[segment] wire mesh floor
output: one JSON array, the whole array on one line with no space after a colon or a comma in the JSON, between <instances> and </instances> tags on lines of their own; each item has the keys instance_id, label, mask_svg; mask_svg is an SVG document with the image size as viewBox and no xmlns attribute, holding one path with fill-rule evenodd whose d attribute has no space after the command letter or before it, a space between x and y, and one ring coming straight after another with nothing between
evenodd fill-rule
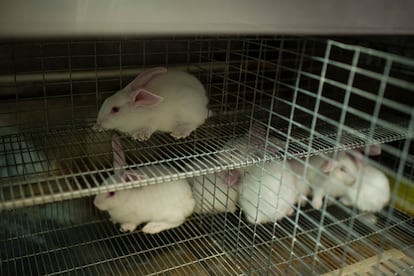
<instances>
[{"instance_id":1,"label":"wire mesh floor","mask_svg":"<svg viewBox=\"0 0 414 276\"><path fill-rule=\"evenodd\" d=\"M397 249L409 256L413 256L414 235L411 230L414 225L414 219L396 210L384 209L377 217L377 223L367 223L363 214L356 214L340 205L333 205L322 212L309 208L302 209L297 215L286 218L276 224L250 225L246 223L239 212L209 216L193 216L183 226L154 235L146 235L138 231L127 234L120 233L117 227L106 219L90 219L87 223L68 226L45 225L30 233L10 233L4 226L0 232L1 250L1 275L54 275L58 274L79 275L149 275L162 273L204 275L269 274L316 274L325 273L341 268L345 264L352 264L380 254L385 250ZM33 230L32 220L18 221L10 216L9 230L14 225ZM40 225L47 221L35 221ZM387 212L393 212L392 217Z\"/></svg>"}]
</instances>

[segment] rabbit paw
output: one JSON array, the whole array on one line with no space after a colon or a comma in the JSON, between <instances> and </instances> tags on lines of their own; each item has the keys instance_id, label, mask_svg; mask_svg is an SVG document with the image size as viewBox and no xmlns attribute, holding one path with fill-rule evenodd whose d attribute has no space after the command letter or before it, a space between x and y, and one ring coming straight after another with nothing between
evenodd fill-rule
<instances>
[{"instance_id":1,"label":"rabbit paw","mask_svg":"<svg viewBox=\"0 0 414 276\"><path fill-rule=\"evenodd\" d=\"M132 232L136 229L137 225L136 224L124 223L125 224L121 224L120 231L123 232Z\"/></svg>"},{"instance_id":2,"label":"rabbit paw","mask_svg":"<svg viewBox=\"0 0 414 276\"><path fill-rule=\"evenodd\" d=\"M376 224L377 222L377 218L375 214L373 213L367 212L363 212L359 218L362 221L369 224Z\"/></svg>"},{"instance_id":3,"label":"rabbit paw","mask_svg":"<svg viewBox=\"0 0 414 276\"><path fill-rule=\"evenodd\" d=\"M323 197L321 196L314 195L312 201L311 205L312 205L313 208L317 209L317 210L321 208L323 204Z\"/></svg>"},{"instance_id":4,"label":"rabbit paw","mask_svg":"<svg viewBox=\"0 0 414 276\"><path fill-rule=\"evenodd\" d=\"M159 222L150 222L145 225L142 229L143 234L144 233L151 234L155 234L168 229L174 228L182 224L183 222L181 221L177 223Z\"/></svg>"},{"instance_id":5,"label":"rabbit paw","mask_svg":"<svg viewBox=\"0 0 414 276\"><path fill-rule=\"evenodd\" d=\"M180 139L188 137L191 133L196 127L194 125L185 123L184 124L180 124L172 131L170 135L176 139Z\"/></svg>"},{"instance_id":6,"label":"rabbit paw","mask_svg":"<svg viewBox=\"0 0 414 276\"><path fill-rule=\"evenodd\" d=\"M147 128L142 128L132 134L132 138L139 141L144 141L148 140L151 136L153 132L151 129Z\"/></svg>"},{"instance_id":7,"label":"rabbit paw","mask_svg":"<svg viewBox=\"0 0 414 276\"><path fill-rule=\"evenodd\" d=\"M303 195L299 198L298 203L301 207L302 207L306 206L308 199L306 196Z\"/></svg>"}]
</instances>

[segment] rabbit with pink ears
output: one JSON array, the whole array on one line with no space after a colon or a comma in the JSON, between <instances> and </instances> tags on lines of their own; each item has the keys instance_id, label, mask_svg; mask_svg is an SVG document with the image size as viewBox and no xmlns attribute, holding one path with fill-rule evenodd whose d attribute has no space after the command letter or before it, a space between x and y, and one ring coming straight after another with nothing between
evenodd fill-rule
<instances>
[{"instance_id":1,"label":"rabbit with pink ears","mask_svg":"<svg viewBox=\"0 0 414 276\"><path fill-rule=\"evenodd\" d=\"M133 138L141 141L148 140L155 131L169 132L173 137L178 139L186 137L206 120L209 112L207 107L208 101L205 89L199 80L191 74L180 71L169 71L163 67L158 67L144 71L125 87L113 95L106 99L100 109L94 129L98 130L113 129L129 134Z\"/></svg>"},{"instance_id":2,"label":"rabbit with pink ears","mask_svg":"<svg viewBox=\"0 0 414 276\"><path fill-rule=\"evenodd\" d=\"M117 191L111 191L96 195L94 200L94 204L98 209L108 212L113 223L119 223L121 232L134 231L139 224L147 222L141 232L152 234L158 233L162 231L180 226L184 222L187 217L191 215L195 207L195 203L190 186L186 180L177 180L175 181L153 184L135 188ZM125 170L121 168L126 164L119 137L114 137L113 142L115 175L111 176L104 180L101 186L112 185L118 183L134 181L135 182L147 178L144 170ZM171 169L162 165L154 165L147 169L162 171L168 173Z\"/></svg>"}]
</instances>

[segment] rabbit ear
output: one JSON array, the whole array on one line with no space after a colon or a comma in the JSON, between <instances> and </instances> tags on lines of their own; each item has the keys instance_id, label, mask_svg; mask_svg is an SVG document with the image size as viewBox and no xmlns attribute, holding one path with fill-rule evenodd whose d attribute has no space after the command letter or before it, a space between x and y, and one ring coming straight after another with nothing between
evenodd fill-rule
<instances>
[{"instance_id":1,"label":"rabbit ear","mask_svg":"<svg viewBox=\"0 0 414 276\"><path fill-rule=\"evenodd\" d=\"M147 90L141 88L135 91L132 91L130 100L132 104L136 107L143 106L153 106L158 104L164 100L164 98L153 93Z\"/></svg>"},{"instance_id":2,"label":"rabbit ear","mask_svg":"<svg viewBox=\"0 0 414 276\"><path fill-rule=\"evenodd\" d=\"M227 172L225 174L224 179L224 183L229 186L237 185L240 182L241 178L241 171L236 169L234 169Z\"/></svg>"},{"instance_id":3,"label":"rabbit ear","mask_svg":"<svg viewBox=\"0 0 414 276\"><path fill-rule=\"evenodd\" d=\"M112 139L113 159L113 166L115 170L115 173L119 175L123 175L124 173L124 168L122 167L126 166L126 161L124 151L123 152L121 141L119 136L118 135L114 135Z\"/></svg>"},{"instance_id":4,"label":"rabbit ear","mask_svg":"<svg viewBox=\"0 0 414 276\"><path fill-rule=\"evenodd\" d=\"M366 165L366 160L365 162L364 156L361 152L354 150L349 150L351 151L347 151L346 154L348 156L357 164L355 165L362 166Z\"/></svg>"},{"instance_id":5,"label":"rabbit ear","mask_svg":"<svg viewBox=\"0 0 414 276\"><path fill-rule=\"evenodd\" d=\"M358 148L354 150L363 153L365 153L366 150L368 156L377 156L381 154L381 149L380 145L370 145L370 146Z\"/></svg>"},{"instance_id":6,"label":"rabbit ear","mask_svg":"<svg viewBox=\"0 0 414 276\"><path fill-rule=\"evenodd\" d=\"M368 147L369 153L368 151L368 155L372 156L376 156L381 154L381 149L380 145L372 145Z\"/></svg>"},{"instance_id":7,"label":"rabbit ear","mask_svg":"<svg viewBox=\"0 0 414 276\"><path fill-rule=\"evenodd\" d=\"M335 160L331 158L331 159L326 160L322 165L321 168L322 172L327 173L328 173L334 169L338 164L338 161Z\"/></svg>"},{"instance_id":8,"label":"rabbit ear","mask_svg":"<svg viewBox=\"0 0 414 276\"><path fill-rule=\"evenodd\" d=\"M167 72L167 68L163 67L157 67L145 71L138 75L130 84L131 91L139 89L144 87L151 79L160 74L163 74Z\"/></svg>"}]
</instances>

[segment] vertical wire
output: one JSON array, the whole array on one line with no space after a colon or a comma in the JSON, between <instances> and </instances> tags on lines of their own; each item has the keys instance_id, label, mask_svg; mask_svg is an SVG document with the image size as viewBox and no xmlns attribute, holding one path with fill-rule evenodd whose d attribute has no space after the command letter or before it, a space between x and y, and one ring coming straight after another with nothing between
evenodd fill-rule
<instances>
[{"instance_id":1,"label":"vertical wire","mask_svg":"<svg viewBox=\"0 0 414 276\"><path fill-rule=\"evenodd\" d=\"M42 55L41 62L42 82L43 95L44 101L45 106L47 106L47 97L46 80L45 63L45 59L44 44L42 43L40 44L41 52L41 57ZM49 131L49 114L50 113L46 112L46 130ZM48 226L48 223L47 223L43 225L39 215L39 222L40 228L44 229L43 228L43 226ZM42 255L43 266L45 267L46 266L46 262L44 260ZM40 129L44 129L43 127Z\"/></svg>"},{"instance_id":2,"label":"vertical wire","mask_svg":"<svg viewBox=\"0 0 414 276\"><path fill-rule=\"evenodd\" d=\"M392 193L390 197L390 201L389 206L395 206L396 199L398 198L398 191L400 188L403 178L404 171L407 161L409 155L409 151L412 142L412 138L408 138L404 140L403 145L402 153L399 157L398 168L396 172L395 183ZM389 208L386 217L385 226L392 226L391 218L393 217L394 208ZM410 120L407 131L409 133L414 133L414 109L412 109ZM411 189L414 187L410 187Z\"/></svg>"},{"instance_id":3,"label":"vertical wire","mask_svg":"<svg viewBox=\"0 0 414 276\"><path fill-rule=\"evenodd\" d=\"M69 77L70 95L70 99L71 117L71 123L70 123L72 127L75 127L75 120L74 101L73 88L72 67L71 44L71 42L69 42L68 46L67 44L68 55Z\"/></svg>"},{"instance_id":4,"label":"vertical wire","mask_svg":"<svg viewBox=\"0 0 414 276\"><path fill-rule=\"evenodd\" d=\"M292 123L294 120L296 105L298 94L298 87L299 89L301 79L303 62L304 60L305 52L307 45L307 39L302 41L303 44L299 61L299 67L298 65L297 75L295 83L295 88L293 92L291 112L289 118L289 124L287 132L287 137L286 141L285 152L288 153L289 146L289 142L292 138L291 133L292 135ZM290 252L288 262L289 266L287 272L289 273L291 262L292 264L292 259L295 253L294 252L295 245L297 241L296 237L298 233L298 227L300 212L301 208L299 203L298 205L298 209L297 213L295 217L294 227L292 235L292 240L290 248ZM304 195L298 195L301 197Z\"/></svg>"},{"instance_id":5,"label":"vertical wire","mask_svg":"<svg viewBox=\"0 0 414 276\"><path fill-rule=\"evenodd\" d=\"M368 140L372 141L373 139L375 127L376 126L383 100L386 89L389 76L391 71L392 65L392 60L387 58L384 68L379 89L376 100L375 105L374 111L372 115L372 118L369 129ZM384 249L384 245L385 244L381 243L379 250L377 265L382 257ZM363 183L360 184L360 189L358 189L356 197L357 202L360 198L360 193ZM361 169L359 173L358 179L361 179L362 174L365 173ZM344 250L344 255L343 257L345 260L346 256L347 250ZM354 224L354 219L351 222L350 228L352 228ZM365 151L367 154L368 147ZM352 208L355 210L357 208ZM404 162L405 165L405 159Z\"/></svg>"},{"instance_id":6,"label":"vertical wire","mask_svg":"<svg viewBox=\"0 0 414 276\"><path fill-rule=\"evenodd\" d=\"M340 119L338 126L337 137L337 143L340 143L346 116L352 89L354 82L355 74L359 59L360 53L358 47L354 52L352 62L352 66L349 75L346 89L345 93L345 97L341 114ZM344 250L341 257L341 263L342 261L340 273L342 273L342 270L345 265L348 252L349 248L349 242L344 243ZM350 230L354 228L355 217L352 217L350 224L348 227ZM345 240L349 241L351 237L351 231L348 231ZM323 209L326 210L327 204L327 199L325 201ZM327 193L329 194L330 189L329 185Z\"/></svg>"},{"instance_id":7,"label":"vertical wire","mask_svg":"<svg viewBox=\"0 0 414 276\"><path fill-rule=\"evenodd\" d=\"M94 60L94 65L95 77L94 75L95 81L95 109L97 114L99 111L99 100L100 96L99 93L99 89L98 70L98 66L97 47L97 42L95 41L93 42Z\"/></svg>"},{"instance_id":8,"label":"vertical wire","mask_svg":"<svg viewBox=\"0 0 414 276\"><path fill-rule=\"evenodd\" d=\"M257 94L258 94L257 88L258 86L258 79L260 67L260 64L258 64L257 67L255 74L256 78L255 77L254 92L254 97L252 111L252 116L250 121L249 142L251 139L251 135L252 135L251 131L254 118L254 112ZM256 212L255 216L252 220L256 220L258 216L260 205L260 201L262 184L262 178L259 180L254 180L260 182L258 191L257 196L257 201ZM258 225L255 223L253 227L253 235L252 239L251 244L252 249L254 249L257 236L257 229ZM252 250L250 256L250 260L248 272L252 272L253 254L253 250ZM263 41L261 41L260 46L259 55L258 59L260 60L262 53L263 45ZM262 164L260 165L256 165L261 167L260 174L261 172L261 176L263 176L264 165ZM244 189L247 186L245 185Z\"/></svg>"},{"instance_id":9,"label":"vertical wire","mask_svg":"<svg viewBox=\"0 0 414 276\"><path fill-rule=\"evenodd\" d=\"M229 39L227 40L226 41L226 48L225 65L226 63L223 79L223 88L228 94L228 82L230 71L231 51L231 40ZM223 228L224 230L229 224L230 223L226 214L224 219L224 223ZM226 237L226 235L221 236L223 237L221 241L221 247L224 248L225 241ZM239 90L237 90L236 103L236 111L238 106L239 98ZM233 128L232 138L235 137L235 128ZM214 175L215 180L215 184L216 182L218 177L216 172ZM221 110L223 110L224 103L222 102L221 106ZM228 196L230 186L229 188L228 186L228 188L226 192ZM215 188L214 191L214 197L212 198L216 198L215 196L216 190ZM212 202L213 206L214 206L215 202ZM236 116L235 115L234 120L236 120ZM226 207L228 202L226 202ZM227 103L227 98L226 101Z\"/></svg>"},{"instance_id":10,"label":"vertical wire","mask_svg":"<svg viewBox=\"0 0 414 276\"><path fill-rule=\"evenodd\" d=\"M331 48L331 43L332 42L328 41L325 51L324 61L322 67L317 93L316 99L316 103L314 108L309 141L307 149L310 153L312 146L312 142L316 126L317 116L319 109L320 102L322 97L322 93L326 75L328 62L330 56ZM320 228L319 228L315 246L314 249L314 254L312 260L312 272L315 273L314 267L316 266L318 249L321 243L320 241L322 235L322 231L324 231L323 224L323 217L321 217L320 222ZM306 160L305 164L309 164L309 155L306 155ZM304 175L306 175L306 166L305 171Z\"/></svg>"},{"instance_id":11,"label":"vertical wire","mask_svg":"<svg viewBox=\"0 0 414 276\"><path fill-rule=\"evenodd\" d=\"M267 119L267 126L265 138L264 153L266 155L269 145L270 126L272 125L272 121L274 106L276 95L278 93L281 68L281 63L283 56L284 46L285 42L285 38L281 38L280 42L280 46L278 50L278 60L276 64L276 70L274 78L274 85L272 89L272 98L269 110L269 116ZM282 185L284 185L283 180L284 182L284 177L286 169L286 154L284 154L284 157L282 161L270 161L273 162L281 162L281 174L279 179L275 179L272 181L278 181L280 184L277 191L271 191L277 194L278 198L278 203L273 207L276 211L281 199L283 200L281 193ZM270 268L272 263L272 250L275 239L270 240L270 245L268 255L268 263L269 263L268 267ZM273 223L272 230L272 234L276 233L276 228L278 225L277 221ZM287 152L287 143L285 143L285 153ZM263 160L267 157L263 156ZM263 170L261 176L263 178ZM261 59L259 55L259 62ZM261 46L260 53L262 50ZM263 181L261 184L263 185Z\"/></svg>"}]
</instances>

